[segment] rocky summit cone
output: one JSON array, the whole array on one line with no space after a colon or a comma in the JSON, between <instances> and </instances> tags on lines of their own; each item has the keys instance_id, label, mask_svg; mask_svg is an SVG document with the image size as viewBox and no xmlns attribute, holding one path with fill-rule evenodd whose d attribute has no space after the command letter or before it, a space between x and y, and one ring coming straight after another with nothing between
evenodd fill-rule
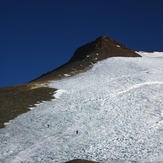
<instances>
[{"instance_id":1,"label":"rocky summit cone","mask_svg":"<svg viewBox=\"0 0 163 163\"><path fill-rule=\"evenodd\" d=\"M93 64L99 61L106 59L110 57L141 57L140 55L135 52L136 51L131 50L120 43L116 41L109 37L105 36L101 36L94 41L93 41L82 46L77 49L71 59L65 64L60 67L49 72L32 81L33 82L46 82L52 80L57 80L68 77L73 76L82 72L84 72L91 68Z\"/></svg>"},{"instance_id":2,"label":"rocky summit cone","mask_svg":"<svg viewBox=\"0 0 163 163\"><path fill-rule=\"evenodd\" d=\"M111 57L123 56L124 57L141 57L134 51L129 49L120 43L119 43L111 38L106 36L100 36L100 37L96 39L96 40L92 42L82 46L77 49L74 54L70 61L81 61L85 60L85 59L90 61L94 63L101 60Z\"/></svg>"}]
</instances>

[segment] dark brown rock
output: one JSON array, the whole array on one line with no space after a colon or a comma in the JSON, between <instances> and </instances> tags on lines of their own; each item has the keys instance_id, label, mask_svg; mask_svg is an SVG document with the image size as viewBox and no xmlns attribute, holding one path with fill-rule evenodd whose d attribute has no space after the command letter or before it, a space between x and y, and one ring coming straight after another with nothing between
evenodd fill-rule
<instances>
[{"instance_id":1,"label":"dark brown rock","mask_svg":"<svg viewBox=\"0 0 163 163\"><path fill-rule=\"evenodd\" d=\"M76 50L73 56L70 61L82 61L83 59L87 59L87 56L89 56L89 60L93 62L97 62L97 61L105 59L109 57L115 57L119 56L126 57L141 57L134 51L129 49L120 43L119 43L111 38L106 36L101 36L94 41L83 46L82 46Z\"/></svg>"}]
</instances>

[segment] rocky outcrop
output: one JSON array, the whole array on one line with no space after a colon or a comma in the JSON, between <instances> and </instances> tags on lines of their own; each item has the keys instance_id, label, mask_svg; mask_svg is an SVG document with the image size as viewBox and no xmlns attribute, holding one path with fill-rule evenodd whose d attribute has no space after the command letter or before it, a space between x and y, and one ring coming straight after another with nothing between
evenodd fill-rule
<instances>
[{"instance_id":1,"label":"rocky outcrop","mask_svg":"<svg viewBox=\"0 0 163 163\"><path fill-rule=\"evenodd\" d=\"M116 41L109 37L105 36L101 36L94 41L83 46L82 46L76 50L73 56L70 61L79 61L88 60L94 62L95 62L111 57L115 57L119 56L126 57L140 57L140 55L135 52L136 51L131 50L120 43Z\"/></svg>"}]
</instances>

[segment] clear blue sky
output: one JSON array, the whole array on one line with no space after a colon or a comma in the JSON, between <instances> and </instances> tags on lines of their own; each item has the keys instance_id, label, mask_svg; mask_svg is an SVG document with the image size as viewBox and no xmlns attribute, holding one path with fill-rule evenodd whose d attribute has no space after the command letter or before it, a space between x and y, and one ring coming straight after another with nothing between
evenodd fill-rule
<instances>
[{"instance_id":1,"label":"clear blue sky","mask_svg":"<svg viewBox=\"0 0 163 163\"><path fill-rule=\"evenodd\" d=\"M0 87L25 83L36 78L42 74L59 66L68 61L78 47L93 40L102 35L108 36L123 44L129 48L135 50L159 50L163 51L163 0L82 0L0 0Z\"/></svg>"}]
</instances>

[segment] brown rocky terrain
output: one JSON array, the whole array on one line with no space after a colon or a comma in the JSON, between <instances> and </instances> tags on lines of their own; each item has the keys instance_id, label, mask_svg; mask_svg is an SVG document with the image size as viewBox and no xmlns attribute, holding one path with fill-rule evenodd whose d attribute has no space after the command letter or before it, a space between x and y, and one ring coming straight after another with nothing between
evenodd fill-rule
<instances>
[{"instance_id":1,"label":"brown rocky terrain","mask_svg":"<svg viewBox=\"0 0 163 163\"><path fill-rule=\"evenodd\" d=\"M36 106L34 105L40 103L43 101L49 101L55 97L53 95L56 90L57 89L45 87L38 87L32 86L29 84L23 84L21 85L17 85L8 87L0 88L0 128L2 128L4 127L4 123L9 121L13 119L19 115L26 112L30 110L30 109L28 108Z\"/></svg>"},{"instance_id":2,"label":"brown rocky terrain","mask_svg":"<svg viewBox=\"0 0 163 163\"><path fill-rule=\"evenodd\" d=\"M136 51L131 50L120 43L116 41L109 37L105 36L102 36L96 39L96 40L82 46L77 49L71 59L65 64L60 67L49 72L32 81L33 82L46 82L52 80L60 80L60 79L68 77L73 76L82 72L84 72L91 68L93 64L97 62L105 59L111 57L141 57L140 55L135 52Z\"/></svg>"}]
</instances>

